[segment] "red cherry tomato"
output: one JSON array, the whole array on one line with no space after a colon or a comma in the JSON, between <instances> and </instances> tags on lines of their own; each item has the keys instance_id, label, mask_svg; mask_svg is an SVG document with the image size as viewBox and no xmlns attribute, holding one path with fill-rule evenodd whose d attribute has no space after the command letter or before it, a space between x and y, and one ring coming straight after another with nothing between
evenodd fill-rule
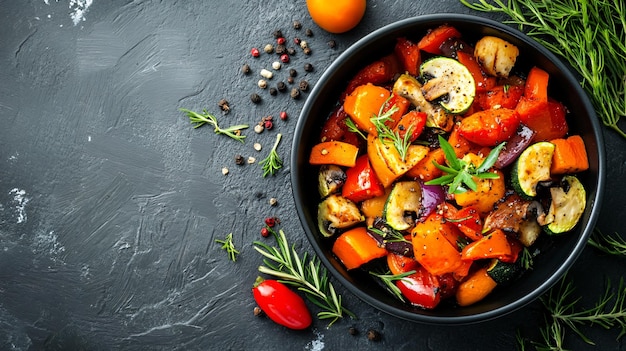
<instances>
[{"instance_id":1,"label":"red cherry tomato","mask_svg":"<svg viewBox=\"0 0 626 351\"><path fill-rule=\"evenodd\" d=\"M304 301L300 296L283 284L275 280L265 280L258 278L252 290L255 301L264 313L273 321L288 328L299 330L308 328L312 322L312 317Z\"/></svg>"},{"instance_id":2,"label":"red cherry tomato","mask_svg":"<svg viewBox=\"0 0 626 351\"><path fill-rule=\"evenodd\" d=\"M396 285L409 302L417 306L428 309L433 309L438 305L441 299L439 279L432 275L424 268L420 266L416 268L416 273L410 275L395 282Z\"/></svg>"}]
</instances>

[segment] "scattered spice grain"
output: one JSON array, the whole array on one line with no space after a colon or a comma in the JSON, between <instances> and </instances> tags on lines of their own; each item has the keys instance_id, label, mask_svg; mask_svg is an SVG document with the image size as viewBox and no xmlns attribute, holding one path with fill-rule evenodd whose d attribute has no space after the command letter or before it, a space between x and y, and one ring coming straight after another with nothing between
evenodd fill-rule
<instances>
[{"instance_id":1,"label":"scattered spice grain","mask_svg":"<svg viewBox=\"0 0 626 351\"><path fill-rule=\"evenodd\" d=\"M300 90L297 88L292 88L291 92L290 94L291 98L295 99L299 99L300 95Z\"/></svg>"},{"instance_id":2,"label":"scattered spice grain","mask_svg":"<svg viewBox=\"0 0 626 351\"><path fill-rule=\"evenodd\" d=\"M256 104L261 102L262 99L261 98L258 94L254 93L250 95L250 97L251 101Z\"/></svg>"}]
</instances>

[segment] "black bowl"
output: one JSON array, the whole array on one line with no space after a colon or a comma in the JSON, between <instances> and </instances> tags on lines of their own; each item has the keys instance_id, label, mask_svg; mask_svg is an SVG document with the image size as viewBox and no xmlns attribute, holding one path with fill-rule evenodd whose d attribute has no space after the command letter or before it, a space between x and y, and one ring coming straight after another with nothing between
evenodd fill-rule
<instances>
[{"instance_id":1,"label":"black bowl","mask_svg":"<svg viewBox=\"0 0 626 351\"><path fill-rule=\"evenodd\" d=\"M604 184L604 147L600 124L589 99L581 88L578 80L568 67L546 49L519 31L494 21L475 16L452 14L438 14L421 16L400 21L386 26L364 37L340 55L323 74L306 101L296 128L292 152L292 187L298 214L310 242L322 262L339 282L364 301L385 312L404 319L433 324L464 324L488 320L507 314L528 304L543 294L561 278L575 261L584 248L597 220ZM565 104L571 112L568 118L570 133L581 135L585 142L591 169L578 175L587 190L587 206L583 216L573 231L550 240L551 244L544 247L542 252L534 261L534 269L508 287L500 287L482 301L467 307L444 305L430 311L414 307L399 301L373 281L365 272L348 272L331 252L332 241L324 238L319 234L316 223L317 206L320 200L316 187L317 168L308 165L308 159L312 146L318 142L322 125L336 104L340 94L359 69L379 58L392 52L397 37L404 37L418 41L427 31L445 23L450 24L458 29L467 41L472 42L485 35L498 36L518 46L521 51L515 68L525 72L535 65L550 73L550 95Z\"/></svg>"}]
</instances>

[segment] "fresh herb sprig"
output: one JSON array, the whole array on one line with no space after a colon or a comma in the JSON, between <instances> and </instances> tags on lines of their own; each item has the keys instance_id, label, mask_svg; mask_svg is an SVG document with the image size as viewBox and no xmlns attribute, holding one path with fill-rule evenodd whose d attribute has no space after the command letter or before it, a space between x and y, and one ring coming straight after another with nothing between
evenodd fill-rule
<instances>
[{"instance_id":1,"label":"fresh herb sprig","mask_svg":"<svg viewBox=\"0 0 626 351\"><path fill-rule=\"evenodd\" d=\"M309 259L307 252L300 257L295 249L295 245L290 247L283 230L276 231L270 227L266 227L275 238L278 247L273 247L258 241L254 241L255 249L265 257L264 262L258 269L262 273L274 276L284 283L294 286L299 290L304 292L309 300L322 309L317 315L319 319L330 319L329 326L346 315L355 318L354 314L342 306L342 297L338 295L329 279L327 270L320 265L320 261L315 257Z\"/></svg>"},{"instance_id":2,"label":"fresh herb sprig","mask_svg":"<svg viewBox=\"0 0 626 351\"><path fill-rule=\"evenodd\" d=\"M363 132L358 128L352 119L348 117L348 118L345 119L345 123L349 131L355 133L359 135L364 139L368 139L367 138Z\"/></svg>"},{"instance_id":3,"label":"fresh herb sprig","mask_svg":"<svg viewBox=\"0 0 626 351\"><path fill-rule=\"evenodd\" d=\"M626 239L622 238L616 232L614 236L607 234L602 233L600 230L596 228L591 236L588 241L590 245L608 254L619 256L626 257Z\"/></svg>"},{"instance_id":4,"label":"fresh herb sprig","mask_svg":"<svg viewBox=\"0 0 626 351\"><path fill-rule=\"evenodd\" d=\"M626 3L622 0L598 0L590 1L568 0L539 1L531 0L481 0L477 1L459 0L466 6L477 11L506 14L510 19L504 23L513 24L554 53L562 57L580 74L582 86L589 96L604 125L614 130L625 139L626 132L618 126L619 118L626 116L626 25Z\"/></svg>"},{"instance_id":5,"label":"fresh herb sprig","mask_svg":"<svg viewBox=\"0 0 626 351\"><path fill-rule=\"evenodd\" d=\"M402 233L392 228L385 227L384 229L380 229L375 227L369 227L368 230L381 236L385 241L390 242L402 242L411 243L411 241L407 240Z\"/></svg>"},{"instance_id":6,"label":"fresh herb sprig","mask_svg":"<svg viewBox=\"0 0 626 351\"><path fill-rule=\"evenodd\" d=\"M597 325L607 329L615 327L621 328L618 339L626 334L626 286L622 278L615 291L608 281L604 293L592 308L576 311L580 298L571 298L574 291L573 282L563 278L558 286L553 288L540 299L549 313L550 317L546 326L541 332L547 349L563 350L562 346L564 342L565 332L565 327L570 329L589 345L596 344L582 332L581 327Z\"/></svg>"},{"instance_id":7,"label":"fresh herb sprig","mask_svg":"<svg viewBox=\"0 0 626 351\"><path fill-rule=\"evenodd\" d=\"M215 242L222 244L221 249L227 251L230 260L234 262L236 261L236 256L240 253L235 247L233 240L233 234L229 233L225 238L224 240L219 239L215 239Z\"/></svg>"},{"instance_id":8,"label":"fresh herb sprig","mask_svg":"<svg viewBox=\"0 0 626 351\"><path fill-rule=\"evenodd\" d=\"M407 277L417 272L414 270L413 270L399 274L395 274L397 275L392 274L388 271L384 273L379 273L370 271L369 273L374 276L380 279L385 285L394 295L398 299L403 302L405 301L400 290L395 283L395 281L400 280Z\"/></svg>"},{"instance_id":9,"label":"fresh herb sprig","mask_svg":"<svg viewBox=\"0 0 626 351\"><path fill-rule=\"evenodd\" d=\"M226 128L222 128L219 126L217 118L204 109L202 114L183 108L179 110L183 112L189 117L190 121L193 125L193 128L197 128L201 127L206 124L213 125L215 134L223 134L228 136L243 143L246 136L241 134L241 130L249 128L249 126L244 124L231 126Z\"/></svg>"},{"instance_id":10,"label":"fresh herb sprig","mask_svg":"<svg viewBox=\"0 0 626 351\"><path fill-rule=\"evenodd\" d=\"M384 142L384 140L390 140L399 154L403 162L406 160L408 149L411 144L410 138L412 133L412 126L407 129L403 138L398 131L394 131L384 123L390 120L392 115L400 109L395 104L385 112L384 110L387 105L388 99L381 107L378 114L369 119L374 125L378 134L379 139Z\"/></svg>"},{"instance_id":11,"label":"fresh herb sprig","mask_svg":"<svg viewBox=\"0 0 626 351\"><path fill-rule=\"evenodd\" d=\"M453 148L446 139L439 135L439 142L449 166L441 165L435 161L433 161L434 166L447 174L429 181L424 184L429 185L449 185L448 193L453 194L465 193L469 189L476 191L477 185L473 178L474 177L481 179L496 179L500 176L488 171L496 162L501 151L505 144L504 142L495 147L477 168L471 162L467 162L457 157Z\"/></svg>"},{"instance_id":12,"label":"fresh herb sprig","mask_svg":"<svg viewBox=\"0 0 626 351\"><path fill-rule=\"evenodd\" d=\"M263 177L266 177L268 175L273 175L283 166L283 162L278 153L277 152L277 148L282 138L282 134L278 133L276 139L276 140L268 156L260 162L263 170Z\"/></svg>"}]
</instances>

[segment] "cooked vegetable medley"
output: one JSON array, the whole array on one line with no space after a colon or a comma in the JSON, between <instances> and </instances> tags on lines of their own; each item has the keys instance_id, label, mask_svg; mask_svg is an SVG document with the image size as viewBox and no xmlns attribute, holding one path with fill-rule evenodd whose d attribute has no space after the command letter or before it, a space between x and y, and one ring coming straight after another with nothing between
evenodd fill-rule
<instances>
[{"instance_id":1,"label":"cooked vegetable medley","mask_svg":"<svg viewBox=\"0 0 626 351\"><path fill-rule=\"evenodd\" d=\"M319 141L311 150L310 163L319 167L318 187L321 198L318 211L318 225L320 234L332 241L332 251L348 270L385 266L387 273L372 273L386 282L389 290L402 300L425 309L433 309L444 299L463 306L478 302L499 286L518 278L529 266L521 260L541 236L566 233L575 227L585 209L586 190L575 174L589 168L584 141L579 135L569 135L566 106L548 96L549 74L537 66L523 73L516 66L519 48L502 39L486 35L474 43L464 42L461 33L453 26L443 25L430 31L417 42L398 37L393 53L367 65L354 76L340 97L338 106L325 122Z\"/></svg>"}]
</instances>

